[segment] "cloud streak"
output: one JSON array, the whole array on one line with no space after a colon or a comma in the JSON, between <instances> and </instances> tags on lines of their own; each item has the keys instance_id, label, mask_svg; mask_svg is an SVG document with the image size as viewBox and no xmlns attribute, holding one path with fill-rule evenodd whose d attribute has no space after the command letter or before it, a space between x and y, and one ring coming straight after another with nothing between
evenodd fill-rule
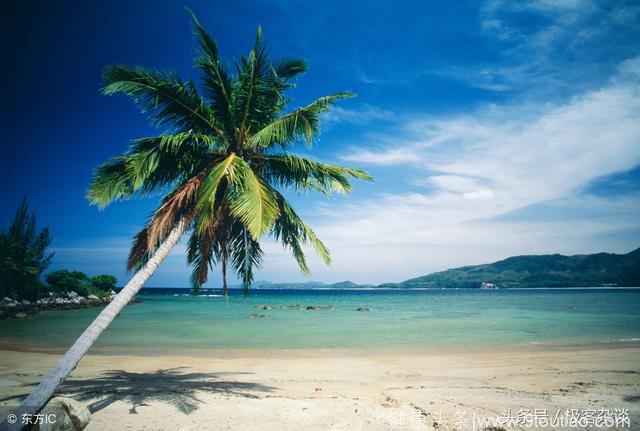
<instances>
[{"instance_id":1,"label":"cloud streak","mask_svg":"<svg viewBox=\"0 0 640 431\"><path fill-rule=\"evenodd\" d=\"M633 216L640 208L640 199L636 193L617 198L585 196L581 191L597 178L632 169L640 163L640 59L635 58L621 64L606 86L585 93L558 105L514 107L510 106L481 108L471 115L458 115L444 118L416 117L401 126L403 133L388 136L383 147L376 149L355 149L344 157L345 161L403 172L398 167L413 167L404 180L419 187L415 191L383 194L374 198L327 210L330 220L315 226L337 255L332 278L362 277L358 281L372 281L390 273L399 279L450 266L489 260L515 253L597 250L607 241L594 242L594 238L617 231L640 231L640 222ZM582 217L540 221L509 219L510 214L546 204L545 213L583 212ZM633 236L626 242L616 242L618 248L632 246ZM596 208L600 208L597 218L592 216Z\"/></svg>"}]
</instances>

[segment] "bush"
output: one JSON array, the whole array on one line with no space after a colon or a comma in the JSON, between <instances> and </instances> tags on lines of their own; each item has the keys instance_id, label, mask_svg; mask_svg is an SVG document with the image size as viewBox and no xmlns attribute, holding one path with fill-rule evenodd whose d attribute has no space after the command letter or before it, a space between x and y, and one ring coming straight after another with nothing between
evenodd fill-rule
<instances>
[{"instance_id":1,"label":"bush","mask_svg":"<svg viewBox=\"0 0 640 431\"><path fill-rule=\"evenodd\" d=\"M52 272L45 275L45 279L51 289L57 292L63 292L74 291L83 296L90 294L89 288L91 287L89 277L84 273L77 271L60 270L58 271Z\"/></svg>"},{"instance_id":2,"label":"bush","mask_svg":"<svg viewBox=\"0 0 640 431\"><path fill-rule=\"evenodd\" d=\"M104 292L108 292L116 288L117 278L113 276L104 274L91 278L91 283L93 287Z\"/></svg>"},{"instance_id":3,"label":"bush","mask_svg":"<svg viewBox=\"0 0 640 431\"><path fill-rule=\"evenodd\" d=\"M45 275L45 279L51 290L61 293L66 292L73 291L82 296L86 297L92 294L101 297L106 296L111 289L115 288L117 281L115 277L104 274L91 278L82 272L65 270L59 270Z\"/></svg>"}]
</instances>

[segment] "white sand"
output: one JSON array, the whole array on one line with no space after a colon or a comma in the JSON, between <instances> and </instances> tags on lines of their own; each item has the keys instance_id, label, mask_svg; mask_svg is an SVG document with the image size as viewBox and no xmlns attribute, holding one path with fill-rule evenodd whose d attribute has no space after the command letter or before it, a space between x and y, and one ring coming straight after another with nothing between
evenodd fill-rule
<instances>
[{"instance_id":1,"label":"white sand","mask_svg":"<svg viewBox=\"0 0 640 431\"><path fill-rule=\"evenodd\" d=\"M503 348L497 351L444 352L424 350L403 350L210 351L188 352L173 356L92 354L84 358L61 392L88 404L94 412L87 431L132 430L403 430L444 429L473 430L471 419L474 414L479 418L502 416L506 409L546 409L551 416L558 409L607 409L626 408L630 410L632 429L640 429L640 347L615 345L607 347L529 347L525 349ZM17 399L8 397L27 394L25 383L33 383L54 364L59 355L3 350L0 354L0 396L5 404L15 404Z\"/></svg>"}]
</instances>

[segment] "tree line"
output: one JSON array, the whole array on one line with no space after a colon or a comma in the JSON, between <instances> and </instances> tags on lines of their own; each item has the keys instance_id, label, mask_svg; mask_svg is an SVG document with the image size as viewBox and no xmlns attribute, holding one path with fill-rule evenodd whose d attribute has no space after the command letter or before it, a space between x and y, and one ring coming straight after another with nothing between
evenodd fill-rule
<instances>
[{"instance_id":1,"label":"tree line","mask_svg":"<svg viewBox=\"0 0 640 431\"><path fill-rule=\"evenodd\" d=\"M6 229L0 229L0 299L7 297L12 299L34 301L51 293L59 293L73 291L83 296L94 295L100 297L108 295L110 291L116 287L117 279L111 275L103 274L91 277L79 271L60 270L44 274L52 262L55 253L48 250L52 240L51 234L47 226L41 229L37 228L35 212L30 212L25 199L19 206L13 219Z\"/></svg>"}]
</instances>

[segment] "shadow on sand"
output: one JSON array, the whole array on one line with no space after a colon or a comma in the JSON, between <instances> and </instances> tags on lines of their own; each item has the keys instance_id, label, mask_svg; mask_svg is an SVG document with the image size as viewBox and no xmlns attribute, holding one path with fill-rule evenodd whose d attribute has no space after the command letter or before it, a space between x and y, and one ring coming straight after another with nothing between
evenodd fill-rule
<instances>
[{"instance_id":1,"label":"shadow on sand","mask_svg":"<svg viewBox=\"0 0 640 431\"><path fill-rule=\"evenodd\" d=\"M188 414L197 409L202 402L197 396L198 392L211 393L252 398L259 398L259 394L271 392L274 388L256 383L238 381L229 377L237 375L250 373L193 373L185 372L186 368L178 367L149 373L135 373L122 370L111 370L104 372L101 377L89 379L71 379L65 382L58 390L56 396L67 396L87 404L88 409L93 413L103 409L117 401L123 401L131 404L130 413L136 414L138 407L147 405L147 402L157 401L166 403L175 407L183 413ZM21 395L8 398L22 398Z\"/></svg>"}]
</instances>

